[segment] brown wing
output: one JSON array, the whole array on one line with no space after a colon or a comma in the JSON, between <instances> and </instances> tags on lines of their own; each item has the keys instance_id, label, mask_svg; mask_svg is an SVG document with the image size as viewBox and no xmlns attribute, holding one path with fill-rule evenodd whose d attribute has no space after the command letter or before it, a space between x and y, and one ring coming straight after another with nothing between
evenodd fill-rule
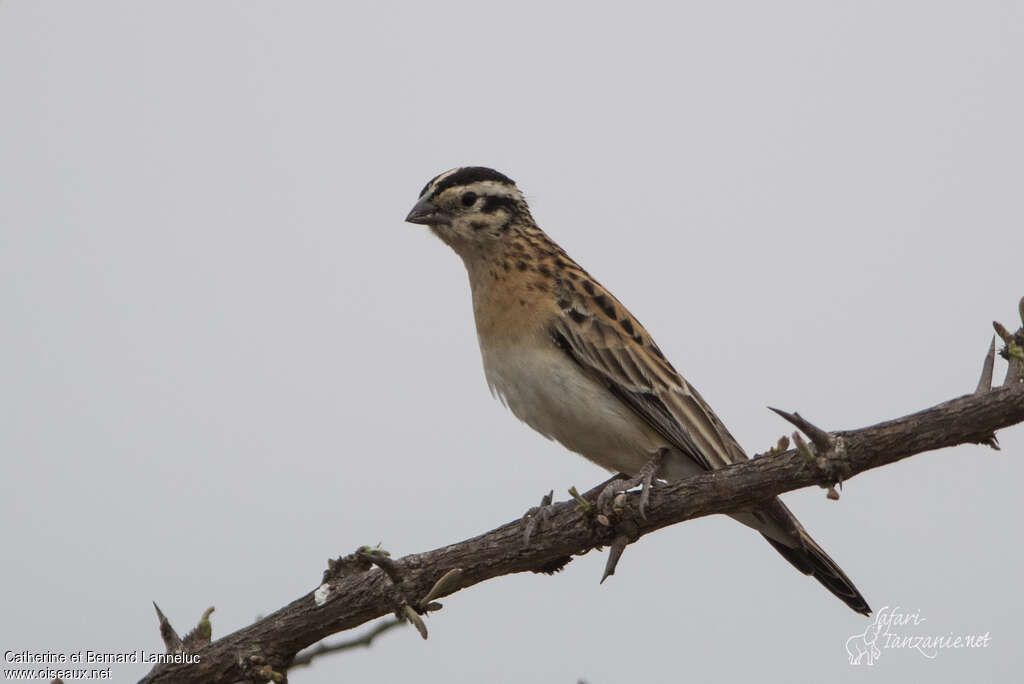
<instances>
[{"instance_id":1,"label":"brown wing","mask_svg":"<svg viewBox=\"0 0 1024 684\"><path fill-rule=\"evenodd\" d=\"M588 276L574 281L562 281L558 290L560 314L551 324L550 333L555 342L589 374L603 383L670 444L680 450L705 469L712 470L747 458L742 449L695 390L671 366L643 327L615 298Z\"/></svg>"},{"instance_id":2,"label":"brown wing","mask_svg":"<svg viewBox=\"0 0 1024 684\"><path fill-rule=\"evenodd\" d=\"M565 287L558 302L561 314L551 325L550 332L556 344L589 374L598 379L673 446L707 470L716 469L748 458L742 449L696 391L669 364L648 334L622 305L591 279L581 280L582 293L571 285ZM870 615L871 609L848 577L808 534L781 501L777 499L750 514L757 520L752 525L791 563L802 572L813 576L830 591L858 613Z\"/></svg>"}]
</instances>

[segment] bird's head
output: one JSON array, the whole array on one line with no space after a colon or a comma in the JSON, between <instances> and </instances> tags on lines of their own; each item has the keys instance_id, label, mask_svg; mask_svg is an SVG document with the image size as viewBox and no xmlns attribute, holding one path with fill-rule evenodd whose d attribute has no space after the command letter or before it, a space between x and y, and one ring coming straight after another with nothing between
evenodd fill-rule
<instances>
[{"instance_id":1,"label":"bird's head","mask_svg":"<svg viewBox=\"0 0 1024 684\"><path fill-rule=\"evenodd\" d=\"M513 180L499 172L485 167L460 167L442 173L428 182L420 194L419 199L406 218L408 222L429 226L432 231L464 257L474 251L486 251L512 238L516 232L515 226L533 222L527 204Z\"/></svg>"}]
</instances>

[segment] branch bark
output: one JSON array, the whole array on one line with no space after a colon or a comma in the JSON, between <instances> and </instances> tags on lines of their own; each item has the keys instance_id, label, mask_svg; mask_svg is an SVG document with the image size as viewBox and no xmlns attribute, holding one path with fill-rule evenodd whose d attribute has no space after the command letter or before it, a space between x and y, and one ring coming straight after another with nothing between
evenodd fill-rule
<instances>
[{"instance_id":1,"label":"branch bark","mask_svg":"<svg viewBox=\"0 0 1024 684\"><path fill-rule=\"evenodd\" d=\"M332 563L321 586L250 626L226 636L196 651L198 662L161 664L141 681L145 683L212 684L267 680L270 672L281 682L296 653L328 636L393 612L400 616L438 608L432 600L495 577L524 571L549 572L559 569L573 557L612 543L624 535L620 524L600 525L574 501L555 503L547 525L534 532L528 546L524 546L519 519L473 538L424 553L412 554L389 562L391 573L366 561L366 549ZM775 455L769 455L655 488L645 519L635 515L640 493L628 495L623 520L628 523L631 541L669 525L706 515L744 510L785 492L813 485L827 487L858 474L924 452L966 443L989 444L995 431L1024 421L1024 381L983 392L964 396L907 416L856 430L831 433L832 447L810 459L794 449ZM444 576L448 577L438 591L437 582Z\"/></svg>"}]
</instances>

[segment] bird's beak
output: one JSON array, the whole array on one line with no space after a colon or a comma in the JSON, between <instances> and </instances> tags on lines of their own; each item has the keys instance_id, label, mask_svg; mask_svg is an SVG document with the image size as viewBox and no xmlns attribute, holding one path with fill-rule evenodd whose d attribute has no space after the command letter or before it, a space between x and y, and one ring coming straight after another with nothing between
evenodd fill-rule
<instances>
[{"instance_id":1,"label":"bird's beak","mask_svg":"<svg viewBox=\"0 0 1024 684\"><path fill-rule=\"evenodd\" d=\"M411 223L425 225L431 225L450 224L450 217L444 212L439 210L428 198L424 197L417 202L407 216L405 220Z\"/></svg>"}]
</instances>

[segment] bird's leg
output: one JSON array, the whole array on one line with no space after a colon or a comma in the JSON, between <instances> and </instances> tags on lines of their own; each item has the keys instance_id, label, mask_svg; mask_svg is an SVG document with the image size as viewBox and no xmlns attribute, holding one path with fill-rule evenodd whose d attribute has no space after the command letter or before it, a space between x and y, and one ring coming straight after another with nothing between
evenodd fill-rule
<instances>
[{"instance_id":1,"label":"bird's leg","mask_svg":"<svg viewBox=\"0 0 1024 684\"><path fill-rule=\"evenodd\" d=\"M646 509L655 477L669 451L667 448L660 448L652 457L638 472L635 476L624 480L615 479L604 487L598 497L597 507L601 510L607 510L609 503L616 494L627 491L635 486L642 486L639 507L640 516L646 519Z\"/></svg>"}]
</instances>

